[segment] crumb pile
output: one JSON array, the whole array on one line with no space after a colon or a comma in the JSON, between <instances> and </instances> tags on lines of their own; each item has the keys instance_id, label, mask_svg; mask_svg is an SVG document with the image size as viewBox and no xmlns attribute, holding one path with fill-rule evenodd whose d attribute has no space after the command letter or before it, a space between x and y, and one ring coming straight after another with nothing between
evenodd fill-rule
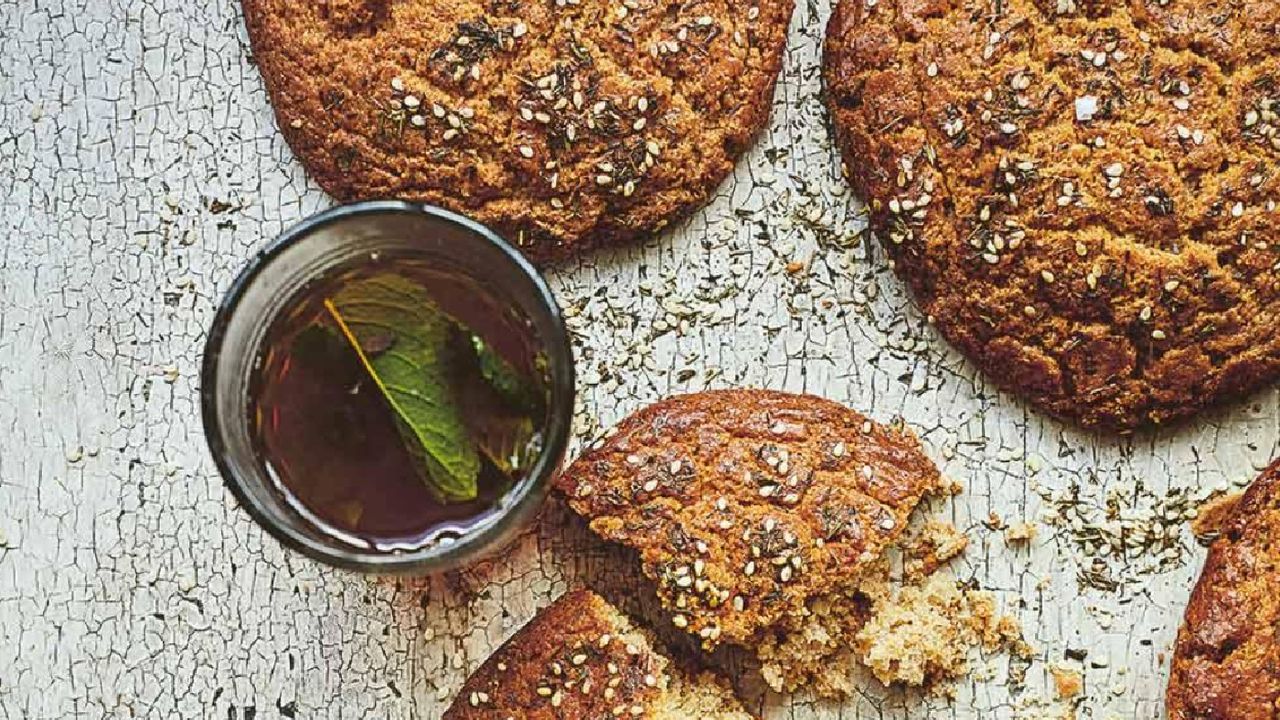
<instances>
[{"instance_id":1,"label":"crumb pile","mask_svg":"<svg viewBox=\"0 0 1280 720\"><path fill-rule=\"evenodd\" d=\"M799 631L767 638L757 649L766 683L779 692L799 689L793 678L804 677L819 696L838 697L852 694L857 688L857 670L865 668L884 685L901 685L944 690L949 683L970 674L969 655L976 648L1030 657L1031 649L1022 638L1020 625L1013 617L1000 614L993 594L964 587L942 567L968 547L967 537L948 524L928 519L916 537L904 541L902 548L905 582L894 582L888 560L876 564L854 591L822 597L810 606L809 622Z\"/></svg>"},{"instance_id":2,"label":"crumb pile","mask_svg":"<svg viewBox=\"0 0 1280 720\"><path fill-rule=\"evenodd\" d=\"M902 684L918 687L961 678L969 673L969 653L975 646L990 651L1006 648L1027 656L1030 652L1022 638L1020 625L1011 617L1000 615L993 594L966 589L946 573L935 573L918 584L897 588L885 580L864 584L862 591L872 604L868 619L856 634L855 655L883 684Z\"/></svg>"}]
</instances>

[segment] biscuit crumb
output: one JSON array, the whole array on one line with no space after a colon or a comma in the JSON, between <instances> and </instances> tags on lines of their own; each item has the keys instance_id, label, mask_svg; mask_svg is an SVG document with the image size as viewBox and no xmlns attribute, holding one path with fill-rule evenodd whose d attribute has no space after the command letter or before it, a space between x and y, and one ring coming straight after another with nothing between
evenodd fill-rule
<instances>
[{"instance_id":1,"label":"biscuit crumb","mask_svg":"<svg viewBox=\"0 0 1280 720\"><path fill-rule=\"evenodd\" d=\"M1029 698L1019 702L1015 708L1013 720L1075 720L1076 713L1072 705L1061 702L1052 702L1039 698Z\"/></svg>"},{"instance_id":2,"label":"biscuit crumb","mask_svg":"<svg viewBox=\"0 0 1280 720\"><path fill-rule=\"evenodd\" d=\"M1069 700L1077 697L1083 692L1083 677L1079 670L1065 665L1054 665L1050 667L1050 672L1053 678L1056 695L1059 700Z\"/></svg>"},{"instance_id":3,"label":"biscuit crumb","mask_svg":"<svg viewBox=\"0 0 1280 720\"><path fill-rule=\"evenodd\" d=\"M918 580L932 574L939 568L965 551L969 544L969 538L950 523L936 520L928 520L919 535L902 545L905 557L904 568L907 579Z\"/></svg>"},{"instance_id":4,"label":"biscuit crumb","mask_svg":"<svg viewBox=\"0 0 1280 720\"><path fill-rule=\"evenodd\" d=\"M989 530L1004 530L1007 526L1002 517L996 512L992 511L983 523Z\"/></svg>"},{"instance_id":5,"label":"biscuit crumb","mask_svg":"<svg viewBox=\"0 0 1280 720\"><path fill-rule=\"evenodd\" d=\"M856 636L856 656L881 683L923 687L961 678L969 672L968 654L978 646L990 651L1005 648L1021 654L1026 647L1018 621L998 613L994 596L986 592L965 589L950 575L939 572L920 584L895 589L885 581L864 588L872 602L871 615Z\"/></svg>"},{"instance_id":6,"label":"biscuit crumb","mask_svg":"<svg viewBox=\"0 0 1280 720\"><path fill-rule=\"evenodd\" d=\"M1199 508L1191 526L1193 534L1200 543L1212 542L1220 534L1224 525L1232 516L1239 501L1243 496L1243 492L1236 492L1211 499Z\"/></svg>"},{"instance_id":7,"label":"biscuit crumb","mask_svg":"<svg viewBox=\"0 0 1280 720\"><path fill-rule=\"evenodd\" d=\"M1007 528L1004 535L1006 543L1010 545L1033 542L1038 534L1038 530L1034 523L1025 522L1012 525Z\"/></svg>"}]
</instances>

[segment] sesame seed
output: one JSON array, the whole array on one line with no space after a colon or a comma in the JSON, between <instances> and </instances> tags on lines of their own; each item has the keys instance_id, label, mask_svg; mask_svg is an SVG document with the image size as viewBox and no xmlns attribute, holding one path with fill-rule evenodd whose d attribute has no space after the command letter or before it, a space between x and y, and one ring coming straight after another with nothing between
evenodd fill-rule
<instances>
[{"instance_id":1,"label":"sesame seed","mask_svg":"<svg viewBox=\"0 0 1280 720\"><path fill-rule=\"evenodd\" d=\"M1082 122L1087 122L1092 120L1096 114L1098 109L1098 100L1097 96L1087 95L1079 97L1075 101L1075 112L1077 121Z\"/></svg>"}]
</instances>

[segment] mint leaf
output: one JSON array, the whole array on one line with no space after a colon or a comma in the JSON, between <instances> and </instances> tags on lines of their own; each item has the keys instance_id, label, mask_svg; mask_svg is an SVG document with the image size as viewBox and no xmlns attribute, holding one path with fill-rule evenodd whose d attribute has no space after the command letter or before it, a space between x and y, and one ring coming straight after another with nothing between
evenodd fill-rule
<instances>
[{"instance_id":1,"label":"mint leaf","mask_svg":"<svg viewBox=\"0 0 1280 720\"><path fill-rule=\"evenodd\" d=\"M397 274L384 274L348 283L324 304L397 416L408 450L418 460L429 487L445 502L467 502L478 496L479 455L451 389L449 343L454 324L436 305L421 286Z\"/></svg>"},{"instance_id":2,"label":"mint leaf","mask_svg":"<svg viewBox=\"0 0 1280 720\"><path fill-rule=\"evenodd\" d=\"M476 358L479 371L484 380L512 407L529 412L537 411L543 403L538 399L537 384L528 379L508 361L476 335L471 335L472 343L476 353Z\"/></svg>"}]
</instances>

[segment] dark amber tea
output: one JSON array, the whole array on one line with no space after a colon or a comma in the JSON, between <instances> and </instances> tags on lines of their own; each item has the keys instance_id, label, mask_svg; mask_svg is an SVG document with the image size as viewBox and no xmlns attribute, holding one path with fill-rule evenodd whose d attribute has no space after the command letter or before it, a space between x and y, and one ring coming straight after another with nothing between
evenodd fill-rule
<instances>
[{"instance_id":1,"label":"dark amber tea","mask_svg":"<svg viewBox=\"0 0 1280 720\"><path fill-rule=\"evenodd\" d=\"M333 536L358 546L387 551L413 549L458 536L485 520L508 489L532 467L540 452L549 401L545 362L530 323L508 304L464 275L409 259L383 258L334 274L305 287L279 316L265 338L251 389L251 421L261 459L296 510Z\"/></svg>"}]
</instances>

